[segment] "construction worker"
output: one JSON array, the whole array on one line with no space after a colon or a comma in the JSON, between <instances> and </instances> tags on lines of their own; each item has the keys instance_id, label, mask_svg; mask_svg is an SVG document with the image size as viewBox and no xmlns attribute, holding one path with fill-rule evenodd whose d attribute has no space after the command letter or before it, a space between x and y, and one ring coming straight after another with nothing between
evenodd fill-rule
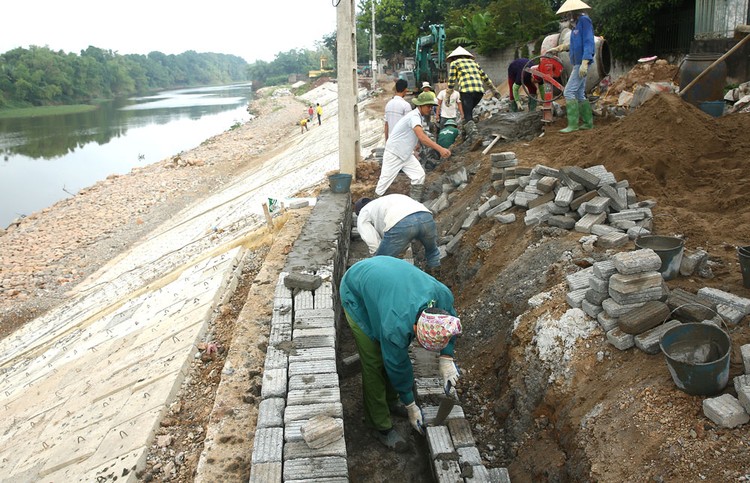
<instances>
[{"instance_id":1,"label":"construction worker","mask_svg":"<svg viewBox=\"0 0 750 483\"><path fill-rule=\"evenodd\" d=\"M319 123L319 127L321 124L321 117L323 112L322 105L321 107L319 103L316 103L316 110L317 118Z\"/></svg>"},{"instance_id":2,"label":"construction worker","mask_svg":"<svg viewBox=\"0 0 750 483\"><path fill-rule=\"evenodd\" d=\"M392 425L391 414L405 416L416 431L423 435L425 424L421 409L416 405L413 391L414 381L413 367L409 357L409 345L414 339L427 350L440 352L438 367L445 389L455 385L459 376L453 358L456 336L461 333L461 323L455 312L453 295L447 287L431 276L404 260L387 256L377 256L359 261L346 271L340 285L340 294L345 316L353 334L361 363L365 423L374 429L377 439L388 448L401 452L408 450L407 442Z\"/></svg>"},{"instance_id":3,"label":"construction worker","mask_svg":"<svg viewBox=\"0 0 750 483\"><path fill-rule=\"evenodd\" d=\"M422 89L421 87L422 92L426 92L431 94L433 97L437 97L429 82L425 81L422 84Z\"/></svg>"},{"instance_id":4,"label":"construction worker","mask_svg":"<svg viewBox=\"0 0 750 483\"><path fill-rule=\"evenodd\" d=\"M391 194L372 200L368 198L361 198L355 202L354 210L357 215L357 230L361 238L367 245L371 254L376 256L383 255L398 257L407 249L413 240L418 240L424 247L427 267L432 268L440 266L440 253L437 246L437 230L433 216L429 209L421 203L401 194Z\"/></svg>"},{"instance_id":5,"label":"construction worker","mask_svg":"<svg viewBox=\"0 0 750 483\"><path fill-rule=\"evenodd\" d=\"M455 119L446 119L442 128L438 133L437 142L439 145L445 148L449 148L455 141L460 133Z\"/></svg>"},{"instance_id":6,"label":"construction worker","mask_svg":"<svg viewBox=\"0 0 750 483\"><path fill-rule=\"evenodd\" d=\"M446 60L451 63L449 71L448 88L446 95L451 96L454 88L460 92L461 101L463 105L464 119L468 122L473 120L473 109L482 99L484 95L484 85L488 86L495 96L499 97L499 92L495 86L474 59L475 56L460 46L447 56Z\"/></svg>"},{"instance_id":7,"label":"construction worker","mask_svg":"<svg viewBox=\"0 0 750 483\"><path fill-rule=\"evenodd\" d=\"M528 92L529 98L529 111L536 111L537 103L537 92L540 91L540 100L543 100L544 86L541 82L541 78L533 75L529 72L524 72L524 68L529 64L529 59L525 58L518 58L511 62L508 67L508 79L510 102L510 108L513 113L522 110L522 106L520 96L520 89L521 85L525 86ZM529 70L534 70L535 66L531 66ZM536 88L539 84L541 89Z\"/></svg>"},{"instance_id":8,"label":"construction worker","mask_svg":"<svg viewBox=\"0 0 750 483\"><path fill-rule=\"evenodd\" d=\"M563 93L566 100L566 106L568 126L559 132L565 133L593 128L593 114L591 106L586 97L586 78L589 66L593 59L595 48L595 42L592 21L584 11L592 8L580 0L566 0L557 12L558 15L568 13L572 27L569 43L548 49L547 53L555 54L562 51L569 51L570 62L573 67ZM579 125L579 116L583 122Z\"/></svg>"},{"instance_id":9,"label":"construction worker","mask_svg":"<svg viewBox=\"0 0 750 483\"><path fill-rule=\"evenodd\" d=\"M309 131L308 122L308 118L302 118L299 123L301 127L301 132L303 135L305 131Z\"/></svg>"},{"instance_id":10,"label":"construction worker","mask_svg":"<svg viewBox=\"0 0 750 483\"><path fill-rule=\"evenodd\" d=\"M437 150L442 158L446 158L451 155L451 151L439 145L428 137L422 126L424 116L430 115L431 106L436 106L437 102L431 94L422 92L413 102L416 108L408 113L397 122L389 136L385 146L381 171L375 190L376 195L382 196L395 179L399 172L403 171L411 180L411 187L409 196L420 202L424 189L425 173L424 169L414 154L415 149L419 142L426 146Z\"/></svg>"},{"instance_id":11,"label":"construction worker","mask_svg":"<svg viewBox=\"0 0 750 483\"><path fill-rule=\"evenodd\" d=\"M398 79L395 84L395 94L393 98L389 100L385 107L384 120L384 130L385 140L387 141L389 137L389 132L403 116L412 110L411 104L404 99L407 92L408 82L404 79Z\"/></svg>"},{"instance_id":12,"label":"construction worker","mask_svg":"<svg viewBox=\"0 0 750 483\"><path fill-rule=\"evenodd\" d=\"M460 98L460 93L454 90L450 96L447 95L447 90L443 89L438 93L437 98L438 103L436 116L439 118L439 128L442 129L444 127L447 120L453 120L455 125L457 125L459 120L464 117L463 108Z\"/></svg>"}]
</instances>

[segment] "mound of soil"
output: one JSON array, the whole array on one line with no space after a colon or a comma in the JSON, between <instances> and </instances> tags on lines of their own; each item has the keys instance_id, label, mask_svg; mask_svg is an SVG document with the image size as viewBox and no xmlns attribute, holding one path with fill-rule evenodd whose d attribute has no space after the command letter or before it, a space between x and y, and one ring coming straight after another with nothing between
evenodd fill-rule
<instances>
[{"instance_id":1,"label":"mound of soil","mask_svg":"<svg viewBox=\"0 0 750 483\"><path fill-rule=\"evenodd\" d=\"M624 91L633 92L636 86L652 82L675 82L677 77L678 67L669 63L665 60L661 59L653 63L640 63L635 65L627 74L620 77L607 89L607 91L600 101L603 105L616 105L620 94Z\"/></svg>"}]
</instances>

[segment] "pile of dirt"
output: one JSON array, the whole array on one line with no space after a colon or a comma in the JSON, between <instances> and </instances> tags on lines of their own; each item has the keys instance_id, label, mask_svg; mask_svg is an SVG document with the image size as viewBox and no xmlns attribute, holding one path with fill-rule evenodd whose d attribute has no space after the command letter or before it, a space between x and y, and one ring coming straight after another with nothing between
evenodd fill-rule
<instances>
[{"instance_id":1,"label":"pile of dirt","mask_svg":"<svg viewBox=\"0 0 750 483\"><path fill-rule=\"evenodd\" d=\"M636 64L628 73L620 77L613 83L608 88L606 92L599 101L604 105L617 105L620 94L624 91L633 92L637 86L653 82L675 82L679 67L675 65L669 64L665 59L660 59L654 62L642 63Z\"/></svg>"}]
</instances>

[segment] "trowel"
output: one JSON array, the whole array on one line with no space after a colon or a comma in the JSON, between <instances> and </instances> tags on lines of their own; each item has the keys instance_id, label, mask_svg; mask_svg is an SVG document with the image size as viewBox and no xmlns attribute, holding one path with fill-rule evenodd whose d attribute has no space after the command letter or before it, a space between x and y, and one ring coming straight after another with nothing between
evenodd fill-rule
<instances>
[{"instance_id":1,"label":"trowel","mask_svg":"<svg viewBox=\"0 0 750 483\"><path fill-rule=\"evenodd\" d=\"M433 426L437 426L442 424L452 410L455 404L455 397L450 394L451 386L450 380L445 387L445 396L442 396L436 416L432 424Z\"/></svg>"}]
</instances>

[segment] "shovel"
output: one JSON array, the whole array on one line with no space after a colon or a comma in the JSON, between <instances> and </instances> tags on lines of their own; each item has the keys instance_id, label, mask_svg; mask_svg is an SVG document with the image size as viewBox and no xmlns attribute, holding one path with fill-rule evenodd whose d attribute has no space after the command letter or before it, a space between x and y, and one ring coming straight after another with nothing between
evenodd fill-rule
<instances>
[{"instance_id":1,"label":"shovel","mask_svg":"<svg viewBox=\"0 0 750 483\"><path fill-rule=\"evenodd\" d=\"M432 425L435 426L441 425L447 417L453 408L455 404L455 398L450 394L451 386L450 380L445 387L445 396L441 397L441 399L437 413Z\"/></svg>"}]
</instances>

